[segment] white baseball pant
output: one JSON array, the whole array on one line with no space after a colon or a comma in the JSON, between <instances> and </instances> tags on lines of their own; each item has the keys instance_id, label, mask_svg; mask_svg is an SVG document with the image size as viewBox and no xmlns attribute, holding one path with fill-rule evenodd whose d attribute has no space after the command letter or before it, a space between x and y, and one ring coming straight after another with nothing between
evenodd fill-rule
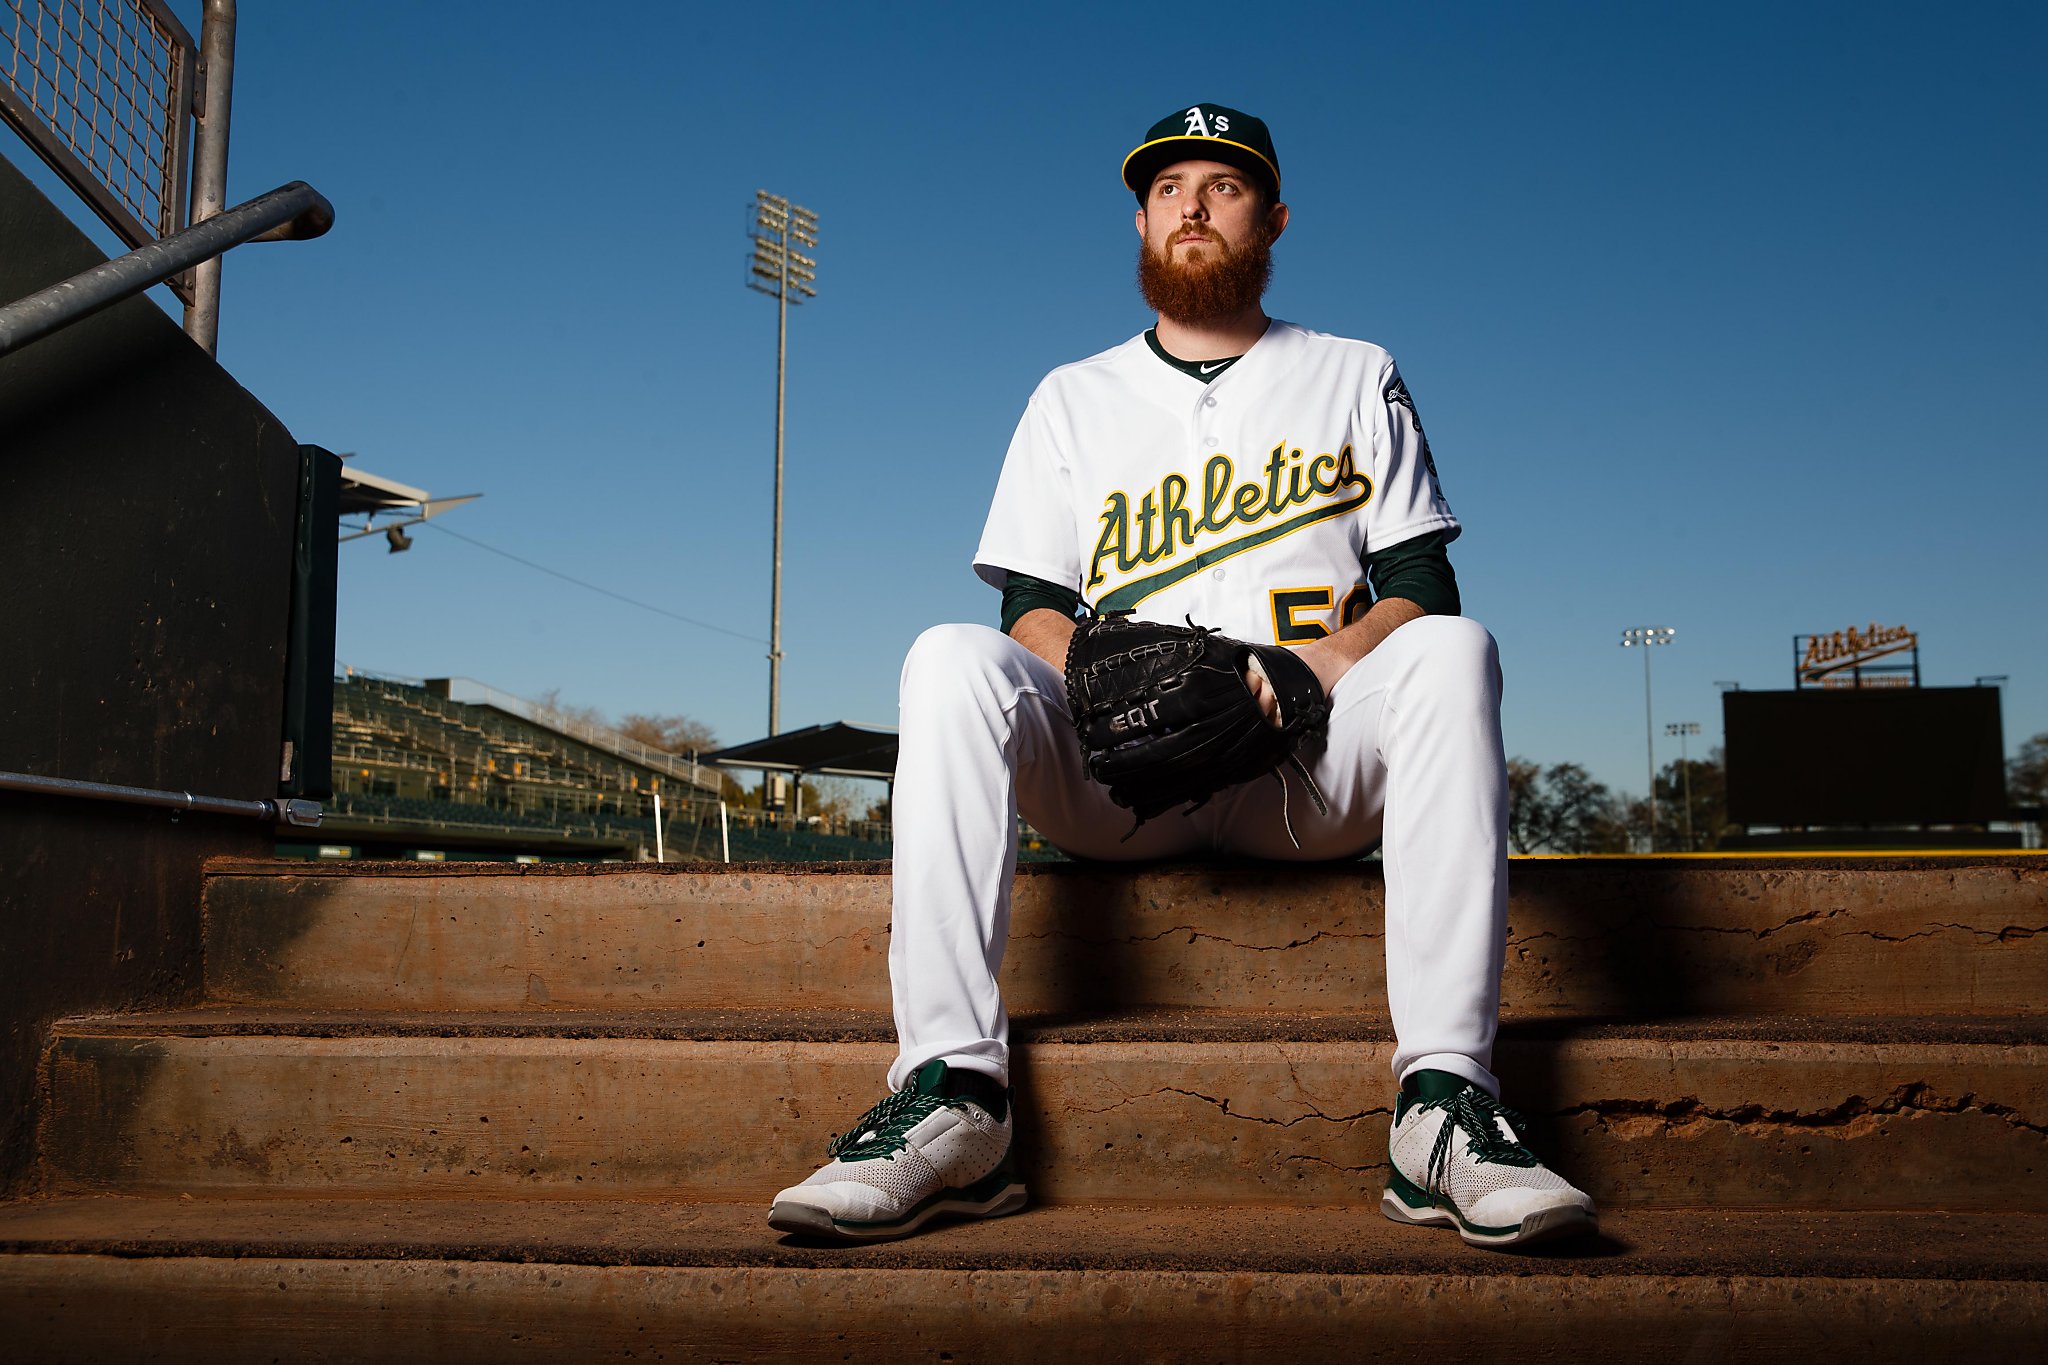
<instances>
[{"instance_id":1,"label":"white baseball pant","mask_svg":"<svg viewBox=\"0 0 2048 1365\"><path fill-rule=\"evenodd\" d=\"M1402 625L1344 675L1334 689L1328 731L1298 751L1328 799L1329 815L1319 816L1297 787L1288 800L1298 849L1282 824L1280 784L1260 780L1220 793L1192 816L1168 811L1120 843L1133 818L1085 773L1059 671L998 630L978 625L940 625L921 634L906 659L901 677L901 728L894 800L893 924L890 963L899 1054L888 1075L892 1091L933 1057L1006 1080L1009 1023L997 984L1009 927L1019 813L1059 848L1095 860L1145 860L1218 852L1281 860L1321 860L1362 855L1379 843L1384 861L1388 1000L1396 1035L1395 1074L1433 1068L1456 1073L1499 1095L1491 1069L1506 932L1506 777L1499 717L1502 684L1495 641L1483 627L1463 617L1425 616Z\"/></svg>"}]
</instances>

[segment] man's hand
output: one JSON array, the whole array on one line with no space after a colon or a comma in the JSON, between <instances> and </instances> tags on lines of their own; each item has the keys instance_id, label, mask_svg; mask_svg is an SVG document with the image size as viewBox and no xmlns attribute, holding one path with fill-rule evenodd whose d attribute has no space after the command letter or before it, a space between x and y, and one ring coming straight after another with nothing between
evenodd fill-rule
<instances>
[{"instance_id":1,"label":"man's hand","mask_svg":"<svg viewBox=\"0 0 2048 1365\"><path fill-rule=\"evenodd\" d=\"M1245 672L1245 680L1267 724L1276 729L1281 728L1282 722L1278 698L1263 669L1254 660ZM1328 689L1326 684L1324 690L1327 697Z\"/></svg>"},{"instance_id":2,"label":"man's hand","mask_svg":"<svg viewBox=\"0 0 2048 1365\"><path fill-rule=\"evenodd\" d=\"M1294 652L1314 673L1327 699L1347 671L1401 625L1426 614L1420 606L1404 598L1388 598L1377 601L1364 617L1328 636L1294 647ZM1277 697L1268 681L1256 669L1248 669L1244 677L1268 724L1277 728L1282 724Z\"/></svg>"},{"instance_id":3,"label":"man's hand","mask_svg":"<svg viewBox=\"0 0 2048 1365\"><path fill-rule=\"evenodd\" d=\"M1327 699L1344 674L1399 626L1427 614L1416 604L1404 598L1388 598L1377 601L1364 617L1329 636L1294 647L1294 651L1314 673ZM1047 608L1026 613L1011 629L1013 638L1063 672L1068 644L1076 623ZM1258 670L1248 669L1244 678L1268 725L1278 728L1283 724L1278 699L1269 681Z\"/></svg>"}]
</instances>

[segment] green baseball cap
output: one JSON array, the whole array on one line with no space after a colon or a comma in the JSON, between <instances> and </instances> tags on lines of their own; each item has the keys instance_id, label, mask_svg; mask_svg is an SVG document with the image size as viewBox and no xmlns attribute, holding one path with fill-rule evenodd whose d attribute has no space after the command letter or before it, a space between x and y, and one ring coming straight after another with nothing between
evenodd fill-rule
<instances>
[{"instance_id":1,"label":"green baseball cap","mask_svg":"<svg viewBox=\"0 0 2048 1365\"><path fill-rule=\"evenodd\" d=\"M1122 173L1124 182L1143 202L1157 173L1166 166L1184 160L1211 160L1229 164L1259 178L1277 195L1281 179L1277 159L1267 127L1259 118L1213 103L1200 103L1170 115L1151 126L1142 142L1125 159Z\"/></svg>"}]
</instances>

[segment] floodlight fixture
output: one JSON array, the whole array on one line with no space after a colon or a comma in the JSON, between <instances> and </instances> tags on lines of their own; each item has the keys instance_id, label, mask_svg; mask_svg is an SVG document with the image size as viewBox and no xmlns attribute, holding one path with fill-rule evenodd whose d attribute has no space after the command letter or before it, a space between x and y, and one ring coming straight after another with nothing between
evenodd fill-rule
<instances>
[{"instance_id":1,"label":"floodlight fixture","mask_svg":"<svg viewBox=\"0 0 2048 1365\"><path fill-rule=\"evenodd\" d=\"M775 298L778 308L778 329L773 499L769 705L768 734L779 734L780 667L783 659L780 630L787 336L789 307L816 298L816 259L795 249L798 245L815 250L819 241L817 213L777 195L757 189L748 235L752 249L745 282L748 288Z\"/></svg>"},{"instance_id":2,"label":"floodlight fixture","mask_svg":"<svg viewBox=\"0 0 2048 1365\"><path fill-rule=\"evenodd\" d=\"M1669 736L1679 737L1681 745L1681 777L1683 785L1685 845L1687 853L1694 850L1694 841L1689 776L1689 756L1687 748L1687 738L1701 734L1701 725L1696 722L1675 722L1666 724L1665 733Z\"/></svg>"},{"instance_id":3,"label":"floodlight fixture","mask_svg":"<svg viewBox=\"0 0 2048 1365\"><path fill-rule=\"evenodd\" d=\"M1650 647L1669 645L1675 640L1676 629L1663 626L1623 628L1620 643L1623 648L1640 647L1644 648L1646 724L1646 758L1648 777L1648 808L1649 814L1648 837L1649 851L1655 853L1656 827L1656 810L1652 688L1650 657Z\"/></svg>"}]
</instances>

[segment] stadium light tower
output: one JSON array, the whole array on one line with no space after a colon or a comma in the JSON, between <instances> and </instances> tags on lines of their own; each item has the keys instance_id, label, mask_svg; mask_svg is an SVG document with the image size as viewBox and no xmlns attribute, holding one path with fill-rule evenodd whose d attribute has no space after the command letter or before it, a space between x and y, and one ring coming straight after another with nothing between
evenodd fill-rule
<instances>
[{"instance_id":1,"label":"stadium light tower","mask_svg":"<svg viewBox=\"0 0 2048 1365\"><path fill-rule=\"evenodd\" d=\"M1646 721L1646 758L1649 781L1648 797L1649 805L1649 852L1655 853L1656 821L1656 806L1654 782L1654 745L1650 647L1669 645L1675 637L1675 629L1667 627L1639 627L1622 629L1620 645L1624 648L1639 647L1644 648Z\"/></svg>"},{"instance_id":2,"label":"stadium light tower","mask_svg":"<svg viewBox=\"0 0 2048 1365\"><path fill-rule=\"evenodd\" d=\"M765 190L757 190L749 234L752 250L746 282L748 287L778 300L778 332L772 550L769 712L768 734L779 734L779 687L782 656L780 630L787 327L789 306L815 298L816 260L795 248L817 249L817 214Z\"/></svg>"},{"instance_id":3,"label":"stadium light tower","mask_svg":"<svg viewBox=\"0 0 2048 1365\"><path fill-rule=\"evenodd\" d=\"M1687 853L1693 851L1694 845L1689 776L1689 760L1687 737L1701 734L1701 726L1695 722L1677 722L1666 724L1665 734L1679 738L1681 743L1681 768L1684 802L1684 826Z\"/></svg>"}]
</instances>

